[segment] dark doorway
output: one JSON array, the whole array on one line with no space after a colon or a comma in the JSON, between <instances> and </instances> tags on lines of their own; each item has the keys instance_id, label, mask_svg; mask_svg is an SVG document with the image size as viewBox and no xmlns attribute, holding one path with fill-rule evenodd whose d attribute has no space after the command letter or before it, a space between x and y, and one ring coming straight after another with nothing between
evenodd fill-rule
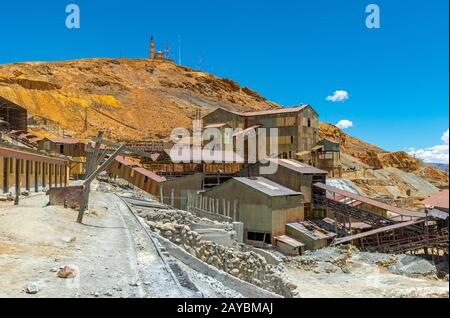
<instances>
[{"instance_id":1,"label":"dark doorway","mask_svg":"<svg viewBox=\"0 0 450 318\"><path fill-rule=\"evenodd\" d=\"M9 162L10 158L6 158L6 156L3 161L3 193L5 193L9 192Z\"/></svg>"}]
</instances>

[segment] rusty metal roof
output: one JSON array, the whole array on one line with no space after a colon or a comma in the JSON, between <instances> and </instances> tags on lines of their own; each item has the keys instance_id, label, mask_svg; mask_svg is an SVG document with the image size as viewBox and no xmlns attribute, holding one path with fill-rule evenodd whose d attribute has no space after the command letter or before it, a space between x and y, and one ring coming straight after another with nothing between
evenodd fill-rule
<instances>
[{"instance_id":1,"label":"rusty metal roof","mask_svg":"<svg viewBox=\"0 0 450 318\"><path fill-rule=\"evenodd\" d=\"M300 222L290 223L285 226L290 227L306 235L312 239L315 240L324 239L328 239L332 238L336 236L336 233L328 231L327 230L320 227L316 224L310 221L302 221Z\"/></svg>"},{"instance_id":2,"label":"rusty metal roof","mask_svg":"<svg viewBox=\"0 0 450 318\"><path fill-rule=\"evenodd\" d=\"M144 168L138 167L134 168L133 169L133 170L147 177L156 182L164 182L168 180L165 177L157 175L157 174Z\"/></svg>"},{"instance_id":3,"label":"rusty metal roof","mask_svg":"<svg viewBox=\"0 0 450 318\"><path fill-rule=\"evenodd\" d=\"M17 159L31 160L36 161L62 165L63 164L67 163L67 160L60 158L36 153L26 149L22 151L18 149L13 149L2 145L0 148L0 157L7 157Z\"/></svg>"},{"instance_id":4,"label":"rusty metal roof","mask_svg":"<svg viewBox=\"0 0 450 318\"><path fill-rule=\"evenodd\" d=\"M80 141L76 139L70 138L58 138L48 137L44 139L46 139L54 143L65 144L76 144L80 143Z\"/></svg>"},{"instance_id":5,"label":"rusty metal roof","mask_svg":"<svg viewBox=\"0 0 450 318\"><path fill-rule=\"evenodd\" d=\"M227 109L220 107L216 110L220 109L227 112L243 117L250 117L266 115L279 114L288 113L292 113L300 111L308 107L310 107L313 111L313 112L317 114L312 107L308 104L303 105L291 107L285 107L277 109L263 110L244 112L240 112ZM207 116L211 114L211 113L207 115Z\"/></svg>"},{"instance_id":6,"label":"rusty metal roof","mask_svg":"<svg viewBox=\"0 0 450 318\"><path fill-rule=\"evenodd\" d=\"M446 189L434 194L420 202L423 203L421 204L433 206L438 208L442 208L449 209L449 191L450 190Z\"/></svg>"},{"instance_id":7,"label":"rusty metal roof","mask_svg":"<svg viewBox=\"0 0 450 318\"><path fill-rule=\"evenodd\" d=\"M296 172L298 172L302 174L317 174L326 175L327 173L326 171L319 169L301 162L293 159L267 159L269 160L280 165Z\"/></svg>"},{"instance_id":8,"label":"rusty metal roof","mask_svg":"<svg viewBox=\"0 0 450 318\"><path fill-rule=\"evenodd\" d=\"M210 124L205 126L204 128L220 128L226 126L230 126L226 123L219 123L215 124Z\"/></svg>"},{"instance_id":9,"label":"rusty metal roof","mask_svg":"<svg viewBox=\"0 0 450 318\"><path fill-rule=\"evenodd\" d=\"M301 247L305 246L305 244L297 240L286 235L281 235L283 236L279 236L275 237L275 240L282 242L294 248Z\"/></svg>"},{"instance_id":10,"label":"rusty metal roof","mask_svg":"<svg viewBox=\"0 0 450 318\"><path fill-rule=\"evenodd\" d=\"M405 222L403 222L388 226L379 228L365 232L345 237L338 239L332 244L334 245L341 244L347 242L349 242L353 240L362 238L376 234L384 232L401 228L417 224L422 223L426 220L424 219L420 219L422 220L417 220Z\"/></svg>"},{"instance_id":11,"label":"rusty metal roof","mask_svg":"<svg viewBox=\"0 0 450 318\"><path fill-rule=\"evenodd\" d=\"M275 114L290 113L297 112L304 109L310 105L299 105L301 106L292 107L288 107L280 109L267 110L244 112L239 113L240 116L248 117L251 116L255 116L268 115Z\"/></svg>"},{"instance_id":12,"label":"rusty metal roof","mask_svg":"<svg viewBox=\"0 0 450 318\"><path fill-rule=\"evenodd\" d=\"M242 183L263 193L272 197L279 196L284 196L301 195L301 193L292 190L272 181L262 177L246 178L248 177L234 177L233 179Z\"/></svg>"},{"instance_id":13,"label":"rusty metal roof","mask_svg":"<svg viewBox=\"0 0 450 318\"><path fill-rule=\"evenodd\" d=\"M398 207L392 206L382 202L366 197L353 193L331 186L321 183L315 183L314 186L330 192L339 194L346 197L383 209L400 215L411 217L425 217L425 214L421 212L416 212L403 209Z\"/></svg>"},{"instance_id":14,"label":"rusty metal roof","mask_svg":"<svg viewBox=\"0 0 450 318\"><path fill-rule=\"evenodd\" d=\"M137 166L137 164L131 161L126 159L126 158L122 156L118 156L114 159L118 162L126 166L130 166L132 167Z\"/></svg>"}]
</instances>

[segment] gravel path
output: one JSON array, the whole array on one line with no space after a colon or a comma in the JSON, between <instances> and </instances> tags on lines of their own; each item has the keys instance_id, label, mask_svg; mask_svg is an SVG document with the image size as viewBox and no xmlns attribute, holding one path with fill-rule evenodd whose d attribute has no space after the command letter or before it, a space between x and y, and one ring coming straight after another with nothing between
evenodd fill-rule
<instances>
[{"instance_id":1,"label":"gravel path","mask_svg":"<svg viewBox=\"0 0 450 318\"><path fill-rule=\"evenodd\" d=\"M177 297L186 297L186 293L173 279L156 252L155 248L144 234L121 201L112 194L93 191L91 195L90 209L84 220L84 225L76 224L76 211L53 206L47 207L48 198L43 194L22 200L20 206L15 207L8 203L0 203L0 297ZM57 276L56 271L62 266L70 266L78 273L74 278L62 279ZM39 291L31 295L26 292L28 285Z\"/></svg>"}]
</instances>

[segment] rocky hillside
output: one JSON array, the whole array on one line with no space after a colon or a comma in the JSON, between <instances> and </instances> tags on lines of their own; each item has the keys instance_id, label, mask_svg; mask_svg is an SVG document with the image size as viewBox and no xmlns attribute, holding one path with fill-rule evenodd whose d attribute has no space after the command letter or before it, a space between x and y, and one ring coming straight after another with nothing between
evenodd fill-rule
<instances>
[{"instance_id":1,"label":"rocky hillside","mask_svg":"<svg viewBox=\"0 0 450 318\"><path fill-rule=\"evenodd\" d=\"M190 126L196 110L201 109L204 114L219 106L230 109L241 110L274 108L279 106L268 101L247 87L241 87L234 81L221 78L185 67L181 67L169 62L140 59L84 59L71 61L48 63L19 63L7 65L0 65L0 95L27 108L30 114L34 116L37 122L49 121L59 123L60 127L79 137L95 134L99 128L108 130L110 138L131 140L167 136L174 127ZM86 111L89 129L85 132L85 123Z\"/></svg>"},{"instance_id":2,"label":"rocky hillside","mask_svg":"<svg viewBox=\"0 0 450 318\"><path fill-rule=\"evenodd\" d=\"M32 116L36 127L33 132L40 137L51 134L46 127L51 123L79 138L95 135L99 129L105 130L109 139L119 140L137 140L167 137L174 127L189 127L197 110L201 110L202 114L207 114L218 106L233 110L253 110L279 108L280 106L267 100L256 92L247 87L241 87L234 81L163 61L152 61L145 59L84 59L80 60L46 63L18 63L0 66L0 95L26 108ZM319 137L341 142L343 167L349 170L366 168L374 169L397 168L402 171L419 175L439 186L445 185L448 181L448 175L433 167L424 167L422 163L403 152L389 153L378 147L349 136L333 125L320 123ZM85 120L87 116L88 130L85 129Z\"/></svg>"},{"instance_id":3,"label":"rocky hillside","mask_svg":"<svg viewBox=\"0 0 450 318\"><path fill-rule=\"evenodd\" d=\"M413 182L408 182L411 176L404 173L411 173L421 177L438 187L445 187L449 182L448 174L433 166L425 164L402 151L396 152L388 152L372 144L367 143L348 135L334 125L324 123L320 123L319 128L319 138L325 138L341 143L342 161L344 172L344 177L352 180L360 186L370 192L370 188L383 187L397 187L402 194L406 195L406 190L413 190L417 188L416 192L423 196L422 193L429 193L426 191L421 191L421 185L412 185ZM381 174L371 173L370 170L387 170L378 172L390 175L387 178L381 177ZM377 189L377 193L383 193L382 189ZM425 183L423 187L430 188ZM358 172L354 172L355 167ZM391 193L386 190L386 194Z\"/></svg>"}]
</instances>

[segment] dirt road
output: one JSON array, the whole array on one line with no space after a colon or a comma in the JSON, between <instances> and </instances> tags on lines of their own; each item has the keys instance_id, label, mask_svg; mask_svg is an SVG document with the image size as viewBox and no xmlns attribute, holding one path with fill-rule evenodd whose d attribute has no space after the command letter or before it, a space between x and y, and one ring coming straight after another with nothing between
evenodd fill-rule
<instances>
[{"instance_id":1,"label":"dirt road","mask_svg":"<svg viewBox=\"0 0 450 318\"><path fill-rule=\"evenodd\" d=\"M84 225L76 224L76 211L61 207L47 206L48 198L43 194L25 199L16 207L9 203L0 203L0 297L177 297L187 297L187 291L180 287L165 267L154 247L125 206L114 194L93 191L91 196L89 213L84 220ZM73 278L63 279L58 277L56 272L59 268L68 265L77 270L78 274ZM30 296L26 291L26 287L32 283L39 286L39 292Z\"/></svg>"}]
</instances>

